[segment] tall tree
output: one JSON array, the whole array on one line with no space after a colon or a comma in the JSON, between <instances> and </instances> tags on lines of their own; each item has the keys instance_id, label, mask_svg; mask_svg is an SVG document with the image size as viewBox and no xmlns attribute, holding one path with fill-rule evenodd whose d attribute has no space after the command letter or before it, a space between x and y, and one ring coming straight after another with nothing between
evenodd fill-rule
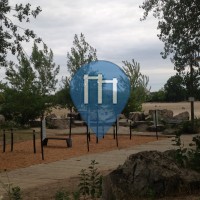
<instances>
[{"instance_id":1,"label":"tall tree","mask_svg":"<svg viewBox=\"0 0 200 200\"><path fill-rule=\"evenodd\" d=\"M130 81L130 96L127 104L124 110L124 113L127 114L130 112L137 111L141 111L142 107L142 103L146 100L148 92L149 92L148 86L149 78L141 73L140 70L140 64L132 60L132 63L127 61L123 61L124 67L123 65L123 69L125 73L128 77Z\"/></svg>"},{"instance_id":2,"label":"tall tree","mask_svg":"<svg viewBox=\"0 0 200 200\"><path fill-rule=\"evenodd\" d=\"M153 12L153 16L159 19L158 26L160 33L158 36L160 40L164 42L164 51L161 53L164 59L165 58L172 53L172 60L174 64L175 69L179 72L183 71L187 65L190 67L190 85L189 87L190 97L194 97L194 92L195 88L194 81L194 72L195 68L199 70L199 65L200 39L200 4L199 0L145 0L142 6L140 7L144 9L144 18L145 20L151 10ZM191 102L191 119L193 125L194 123L194 105L192 100Z\"/></svg>"},{"instance_id":3,"label":"tall tree","mask_svg":"<svg viewBox=\"0 0 200 200\"><path fill-rule=\"evenodd\" d=\"M68 52L67 55L67 67L71 77L72 77L81 66L90 62L93 61L97 60L96 49L95 49L86 42L85 37L83 33L81 33L79 38L77 34L75 34L73 43L73 47L71 49L71 53Z\"/></svg>"},{"instance_id":4,"label":"tall tree","mask_svg":"<svg viewBox=\"0 0 200 200\"><path fill-rule=\"evenodd\" d=\"M176 102L179 101L184 101L186 98L186 90L185 83L183 77L178 74L176 74L176 75L169 78L164 86L165 92L166 101Z\"/></svg>"},{"instance_id":5,"label":"tall tree","mask_svg":"<svg viewBox=\"0 0 200 200\"><path fill-rule=\"evenodd\" d=\"M11 64L6 68L6 78L8 81L7 85L4 88L5 101L2 106L2 111L8 118L12 118L21 124L27 124L29 120L32 120L39 117L43 117L46 110L50 107L52 102L51 93L55 91L55 87L57 82L56 76L59 71L59 66L56 66L53 60L53 55L52 51L45 46L43 50L39 50L36 44L34 44L31 60L28 59L22 55L19 59L19 65Z\"/></svg>"},{"instance_id":6,"label":"tall tree","mask_svg":"<svg viewBox=\"0 0 200 200\"><path fill-rule=\"evenodd\" d=\"M67 55L67 67L70 74L63 82L64 82L64 87L59 90L56 95L57 97L57 103L62 104L60 105L66 106L70 108L74 106L73 105L70 95L70 81L73 76L79 68L85 64L89 63L89 62L97 60L96 49L89 45L90 44L86 42L84 34L82 34L81 32L80 37L76 34L75 34L73 43L73 47L71 48L71 52L68 52Z\"/></svg>"},{"instance_id":7,"label":"tall tree","mask_svg":"<svg viewBox=\"0 0 200 200\"><path fill-rule=\"evenodd\" d=\"M24 53L22 45L22 41L29 42L31 38L36 40L35 41L40 43L41 39L37 37L33 30L27 29L22 27L13 21L12 20L13 17L17 19L19 23L26 22L30 22L30 18L31 16L35 18L36 18L39 13L41 12L41 7L36 7L38 8L32 10L30 5L29 3L25 5L21 4L16 4L16 5L12 7L9 2L8 0L1 0L0 5L0 18L1 22L0 31L0 64L1 66L5 66L7 64L6 59L8 52L11 52L14 56L16 53L19 57L19 55Z\"/></svg>"},{"instance_id":8,"label":"tall tree","mask_svg":"<svg viewBox=\"0 0 200 200\"><path fill-rule=\"evenodd\" d=\"M174 0L147 0L143 2L141 7L144 11L144 15L143 19L147 19L146 18L151 10L154 17L158 18L159 22L158 23L158 27L156 27L160 30L160 34L158 34L159 39L164 43L164 51L161 53L164 59L165 58L172 53L172 60L175 66L175 69L179 71L184 70L187 65L199 67L199 63L198 63L196 58L200 51L200 4L199 0L182 0L178 1Z\"/></svg>"}]
</instances>

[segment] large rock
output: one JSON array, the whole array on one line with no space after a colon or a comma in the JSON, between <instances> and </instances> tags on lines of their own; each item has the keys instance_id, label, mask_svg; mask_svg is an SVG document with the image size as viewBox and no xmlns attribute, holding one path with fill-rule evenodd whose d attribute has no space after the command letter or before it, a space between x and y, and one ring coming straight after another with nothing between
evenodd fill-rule
<instances>
[{"instance_id":1,"label":"large rock","mask_svg":"<svg viewBox=\"0 0 200 200\"><path fill-rule=\"evenodd\" d=\"M189 120L189 112L187 111L180 113L179 114L174 116L173 119L176 120L185 121Z\"/></svg>"},{"instance_id":2,"label":"large rock","mask_svg":"<svg viewBox=\"0 0 200 200\"><path fill-rule=\"evenodd\" d=\"M61 118L52 118L50 119L49 119L47 124L48 128L57 129L65 129L69 128L69 119L65 118L59 119Z\"/></svg>"},{"instance_id":3,"label":"large rock","mask_svg":"<svg viewBox=\"0 0 200 200\"><path fill-rule=\"evenodd\" d=\"M134 197L144 197L149 195L150 193L155 195L155 197L168 196L176 194L184 193L187 191L191 193L199 190L200 186L200 174L196 172L187 170L179 167L170 157L163 153L156 151L145 151L129 156L123 165L119 167L103 178L103 199L106 200L116 199L117 200L131 200L136 198Z\"/></svg>"},{"instance_id":4,"label":"large rock","mask_svg":"<svg viewBox=\"0 0 200 200\"><path fill-rule=\"evenodd\" d=\"M157 110L157 112L159 120L164 120L165 121L173 118L173 111L171 110L165 109L161 109L163 110ZM149 110L149 113L152 117L152 119L155 112L155 110Z\"/></svg>"},{"instance_id":5,"label":"large rock","mask_svg":"<svg viewBox=\"0 0 200 200\"><path fill-rule=\"evenodd\" d=\"M145 120L145 116L143 112L130 112L129 115L129 119L133 121L144 121Z\"/></svg>"}]
</instances>

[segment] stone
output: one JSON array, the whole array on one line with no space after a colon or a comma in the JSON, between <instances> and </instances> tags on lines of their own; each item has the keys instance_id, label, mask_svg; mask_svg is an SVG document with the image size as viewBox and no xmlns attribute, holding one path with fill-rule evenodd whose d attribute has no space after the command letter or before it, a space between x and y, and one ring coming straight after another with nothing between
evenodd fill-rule
<instances>
[{"instance_id":1,"label":"stone","mask_svg":"<svg viewBox=\"0 0 200 200\"><path fill-rule=\"evenodd\" d=\"M128 118L133 121L144 121L145 120L145 116L143 112L131 112L130 111L129 116Z\"/></svg>"},{"instance_id":2,"label":"stone","mask_svg":"<svg viewBox=\"0 0 200 200\"><path fill-rule=\"evenodd\" d=\"M172 119L173 117L173 111L171 110L165 109L161 109L163 110L157 110L157 112L159 120L164 120L165 121L169 119ZM155 110L149 110L149 115L153 116L152 117L152 119L155 112Z\"/></svg>"},{"instance_id":3,"label":"stone","mask_svg":"<svg viewBox=\"0 0 200 200\"><path fill-rule=\"evenodd\" d=\"M180 113L179 114L174 116L173 119L176 120L185 121L189 120L189 112L187 111Z\"/></svg>"},{"instance_id":4,"label":"stone","mask_svg":"<svg viewBox=\"0 0 200 200\"><path fill-rule=\"evenodd\" d=\"M48 128L57 129L65 129L69 128L69 119L65 118L66 119L62 118L64 119L56 118L51 118L53 119L48 120L47 125Z\"/></svg>"},{"instance_id":5,"label":"stone","mask_svg":"<svg viewBox=\"0 0 200 200\"><path fill-rule=\"evenodd\" d=\"M200 188L200 174L194 171L185 169L180 167L173 159L166 154L161 152L155 151L143 151L129 156L123 165L119 166L118 168L107 175L103 179L103 190L102 199L107 200L111 199L122 200L131 200L137 197L148 197L148 195L153 193L155 197L159 197L177 195L183 194L188 191L190 194L197 192Z\"/></svg>"}]
</instances>

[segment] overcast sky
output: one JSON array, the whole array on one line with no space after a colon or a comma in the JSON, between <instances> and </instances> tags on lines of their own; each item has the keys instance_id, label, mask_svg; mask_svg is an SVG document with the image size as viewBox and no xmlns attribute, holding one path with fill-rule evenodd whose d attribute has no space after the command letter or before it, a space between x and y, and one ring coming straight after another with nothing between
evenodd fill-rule
<instances>
[{"instance_id":1,"label":"overcast sky","mask_svg":"<svg viewBox=\"0 0 200 200\"><path fill-rule=\"evenodd\" d=\"M60 80L62 76L67 75L66 58L67 52L69 52L72 46L74 35L82 32L85 36L87 42L92 46L97 49L97 55L99 60L108 60L122 67L122 60L130 61L133 59L140 63L142 73L149 76L149 86L151 86L151 91L155 91L163 87L169 77L175 74L172 64L169 59L166 60L162 59L160 53L163 49L163 43L157 38L157 20L150 16L146 21L139 21L144 11L138 7L140 6L144 0L60 0L10 0L10 4L21 3L26 3L30 2L33 7L38 6L42 7L42 11L36 20L32 20L28 26L35 31L36 34L41 37L48 46L54 53L55 62L61 66L59 77ZM25 48L29 54L31 51L30 45L26 45Z\"/></svg>"}]
</instances>

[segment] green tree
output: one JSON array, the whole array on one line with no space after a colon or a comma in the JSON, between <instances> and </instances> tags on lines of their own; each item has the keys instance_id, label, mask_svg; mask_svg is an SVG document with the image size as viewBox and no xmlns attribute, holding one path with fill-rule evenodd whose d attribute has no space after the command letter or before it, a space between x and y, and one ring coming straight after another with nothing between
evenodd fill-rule
<instances>
[{"instance_id":1,"label":"green tree","mask_svg":"<svg viewBox=\"0 0 200 200\"><path fill-rule=\"evenodd\" d=\"M154 92L150 92L150 94L148 96L147 101L152 102L162 102L166 101L166 94L164 88L162 88L159 90Z\"/></svg>"},{"instance_id":2,"label":"green tree","mask_svg":"<svg viewBox=\"0 0 200 200\"><path fill-rule=\"evenodd\" d=\"M191 81L191 76L190 72L186 71L183 71L181 74L182 78L183 76L185 86L187 91L186 92L186 98L188 99L189 95L190 97L191 95L190 87L191 89L191 84L193 85L193 89L192 94L193 92L193 98L194 96L195 100L200 100L200 73L198 69L194 69L193 72L193 81L192 79ZM192 83L190 82L192 81Z\"/></svg>"},{"instance_id":3,"label":"green tree","mask_svg":"<svg viewBox=\"0 0 200 200\"><path fill-rule=\"evenodd\" d=\"M75 34L73 43L73 47L71 49L71 53L68 52L67 55L67 67L71 77L73 76L80 67L92 61L93 61L97 60L96 49L95 49L86 42L84 34L80 33L80 39L77 34Z\"/></svg>"},{"instance_id":4,"label":"green tree","mask_svg":"<svg viewBox=\"0 0 200 200\"><path fill-rule=\"evenodd\" d=\"M57 103L67 107L69 108L73 107L73 104L70 95L70 81L73 76L80 67L92 61L93 61L97 60L96 49L95 49L86 42L84 34L80 33L80 38L76 33L74 37L73 46L70 53L68 51L67 56L67 67L70 75L63 81L64 83L64 87L61 88L60 91L58 91L56 95L57 101Z\"/></svg>"},{"instance_id":5,"label":"green tree","mask_svg":"<svg viewBox=\"0 0 200 200\"><path fill-rule=\"evenodd\" d=\"M30 18L31 16L35 18L36 18L39 13L41 12L41 8L39 6L35 9L31 10L31 6L29 3L25 5L21 4L16 4L13 8L10 4L8 0L1 0L0 5L0 18L1 22L0 31L0 62L1 66L6 66L7 64L6 59L8 52L11 52L14 56L16 53L19 57L19 55L24 53L22 45L22 41L29 42L31 38L35 40L35 41L40 43L41 39L37 37L33 30L28 29L24 28L17 24L18 20L19 23L30 22ZM14 17L17 21L13 20L14 21L10 20Z\"/></svg>"},{"instance_id":6,"label":"green tree","mask_svg":"<svg viewBox=\"0 0 200 200\"><path fill-rule=\"evenodd\" d=\"M148 86L149 78L141 73L140 70L140 64L132 60L132 63L127 61L123 61L124 67L123 65L123 69L125 73L128 77L130 81L130 96L127 104L124 110L124 113L127 114L130 112L137 111L141 111L142 107L142 103L146 101L147 95L149 91Z\"/></svg>"},{"instance_id":7,"label":"green tree","mask_svg":"<svg viewBox=\"0 0 200 200\"><path fill-rule=\"evenodd\" d=\"M178 101L182 101L186 100L186 90L185 83L183 77L178 74L175 75L169 78L164 86L166 97L166 101L176 102Z\"/></svg>"},{"instance_id":8,"label":"green tree","mask_svg":"<svg viewBox=\"0 0 200 200\"><path fill-rule=\"evenodd\" d=\"M193 97L195 93L194 76L194 70L197 69L199 70L199 65L200 39L200 5L199 0L182 0L178 1L172 0L147 0L143 2L141 7L144 11L144 15L143 19L145 19L152 10L153 16L159 19L157 30L158 29L160 30L160 34L158 34L159 39L164 43L164 51L161 53L163 58L165 58L171 54L175 69L179 72L183 71L188 65L190 68L190 75L189 96ZM194 123L194 106L192 101L191 103L191 119L193 125Z\"/></svg>"},{"instance_id":9,"label":"green tree","mask_svg":"<svg viewBox=\"0 0 200 200\"><path fill-rule=\"evenodd\" d=\"M28 123L29 121L39 117L43 117L46 110L51 106L53 101L51 95L51 93L55 91L55 87L57 82L56 77L59 71L59 66L55 66L55 64L53 61L53 53L45 45L43 50L39 50L36 44L34 44L31 60L28 59L22 55L19 59L19 65L14 64L10 64L6 69L6 78L8 81L4 88L5 101L2 106L2 111L7 118L16 120L19 123L23 125Z\"/></svg>"},{"instance_id":10,"label":"green tree","mask_svg":"<svg viewBox=\"0 0 200 200\"><path fill-rule=\"evenodd\" d=\"M180 71L184 70L187 65L199 67L199 64L195 58L198 54L200 50L200 17L199 19L200 11L200 5L199 0L189 0L191 1L183 0L179 1L171 0L166 1L164 0L145 0L140 8L144 9L144 15L143 19L145 19L152 10L153 16L159 19L157 30L160 30L160 34L158 34L159 39L164 43L164 51L161 53L164 59L171 54L176 70Z\"/></svg>"}]
</instances>

